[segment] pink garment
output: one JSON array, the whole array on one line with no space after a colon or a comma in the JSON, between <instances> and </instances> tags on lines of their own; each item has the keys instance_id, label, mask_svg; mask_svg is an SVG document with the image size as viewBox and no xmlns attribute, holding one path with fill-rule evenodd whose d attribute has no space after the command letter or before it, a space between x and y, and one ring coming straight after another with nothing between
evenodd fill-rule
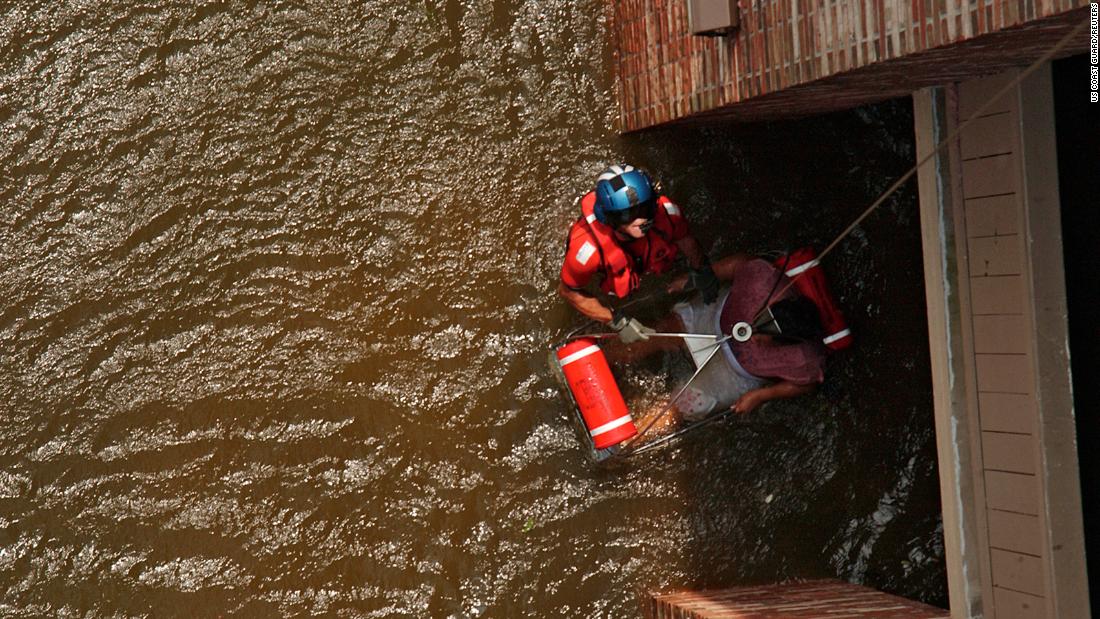
<instances>
[{"instance_id":1,"label":"pink garment","mask_svg":"<svg viewBox=\"0 0 1100 619\"><path fill-rule=\"evenodd\" d=\"M802 342L794 344L784 344L767 341L761 336L754 336L747 342L729 341L733 354L745 370L758 377L789 381L800 385L820 383L824 378L824 367L827 350L821 342ZM737 266L730 292L722 308L719 322L723 333L730 333L734 324L740 321L752 323L755 315L762 307L776 282L776 276L781 277L772 301L793 297L798 293L792 288L779 295L789 281L776 267L761 259L753 259Z\"/></svg>"}]
</instances>

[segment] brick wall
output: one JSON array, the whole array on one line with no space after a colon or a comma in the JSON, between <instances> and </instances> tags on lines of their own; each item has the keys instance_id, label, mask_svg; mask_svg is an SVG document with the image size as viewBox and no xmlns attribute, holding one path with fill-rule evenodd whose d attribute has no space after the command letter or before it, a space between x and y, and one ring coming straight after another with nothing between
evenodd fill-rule
<instances>
[{"instance_id":1,"label":"brick wall","mask_svg":"<svg viewBox=\"0 0 1100 619\"><path fill-rule=\"evenodd\" d=\"M811 581L803 583L707 590L659 595L652 598L646 610L646 617L650 619L866 619L945 619L950 616L947 611L865 587L834 581Z\"/></svg>"},{"instance_id":2,"label":"brick wall","mask_svg":"<svg viewBox=\"0 0 1100 619\"><path fill-rule=\"evenodd\" d=\"M685 0L616 0L613 4L612 28L620 106L620 130L627 132L674 121L722 116L739 120L756 120L821 113L905 95L919 88L997 72L1033 61L1088 15L1086 0L740 0L741 29L729 37L702 37L689 35ZM1065 50L1065 56L1086 50L1087 32Z\"/></svg>"},{"instance_id":3,"label":"brick wall","mask_svg":"<svg viewBox=\"0 0 1100 619\"><path fill-rule=\"evenodd\" d=\"M947 611L857 585L831 580L820 580L808 582L717 590L670 593L652 597L646 610L646 616L650 619L853 619L865 618L888 619L945 619L950 616Z\"/></svg>"}]
</instances>

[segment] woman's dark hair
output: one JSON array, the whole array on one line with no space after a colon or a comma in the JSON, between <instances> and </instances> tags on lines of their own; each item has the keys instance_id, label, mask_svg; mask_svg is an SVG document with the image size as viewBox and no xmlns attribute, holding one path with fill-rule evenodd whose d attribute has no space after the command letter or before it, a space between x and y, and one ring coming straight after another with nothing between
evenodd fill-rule
<instances>
[{"instance_id":1,"label":"woman's dark hair","mask_svg":"<svg viewBox=\"0 0 1100 619\"><path fill-rule=\"evenodd\" d=\"M762 331L772 334L779 342L796 342L820 340L823 335L823 330L818 311L813 302L802 296L783 299L772 304L768 309L771 319Z\"/></svg>"}]
</instances>

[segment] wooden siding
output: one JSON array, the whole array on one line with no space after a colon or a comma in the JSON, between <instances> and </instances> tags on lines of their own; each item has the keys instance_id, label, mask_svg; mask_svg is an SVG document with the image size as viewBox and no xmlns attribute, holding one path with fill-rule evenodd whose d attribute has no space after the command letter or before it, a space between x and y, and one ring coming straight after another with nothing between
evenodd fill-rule
<instances>
[{"instance_id":1,"label":"wooden siding","mask_svg":"<svg viewBox=\"0 0 1100 619\"><path fill-rule=\"evenodd\" d=\"M1034 334L1027 295L1028 269L1024 233L1022 138L1020 132L1019 95L1004 97L975 122L975 131L965 130L960 137L957 154L961 162L962 208L960 227L966 235L958 240L961 269L960 276L983 291L983 303L972 307L969 333L963 335L970 341L976 378L979 466L985 489L984 525L993 602L992 617L1014 616L1050 617L1048 599L1053 593L1043 565L1047 544L1044 537L1043 483L1037 472L1042 454L1035 420L1007 427L1002 422L1004 415L999 409L1005 398L1018 398L1017 403L1030 402L1026 412L1037 415L1035 362L1032 356ZM965 82L957 88L959 122L1016 76L1011 73ZM1008 604L1012 611L998 607Z\"/></svg>"},{"instance_id":2,"label":"wooden siding","mask_svg":"<svg viewBox=\"0 0 1100 619\"><path fill-rule=\"evenodd\" d=\"M953 608L960 603L958 618L978 614L991 619L1088 617L1072 405L1069 394L1064 294L1052 112L1052 89L1048 64L1012 90L972 124L919 176L922 217L940 464L945 526L959 539L948 552ZM914 95L919 156L928 152L938 136L955 128L1020 74L1016 70Z\"/></svg>"},{"instance_id":3,"label":"wooden siding","mask_svg":"<svg viewBox=\"0 0 1100 619\"><path fill-rule=\"evenodd\" d=\"M947 611L857 585L831 580L822 580L799 583L715 590L693 591L662 594L654 596L647 605L646 616L651 619L825 619L849 619L866 618L889 619L947 619Z\"/></svg>"},{"instance_id":4,"label":"wooden siding","mask_svg":"<svg viewBox=\"0 0 1100 619\"><path fill-rule=\"evenodd\" d=\"M916 0L741 0L741 29L729 37L704 37L689 35L685 0L613 0L611 22L620 110L620 130L630 131L682 119L721 116L749 120L819 113L905 95L919 88L998 71L1034 60L1086 16L1086 0L939 0L933 3ZM1085 33L1066 50L1066 54L1083 52L1087 42Z\"/></svg>"}]
</instances>

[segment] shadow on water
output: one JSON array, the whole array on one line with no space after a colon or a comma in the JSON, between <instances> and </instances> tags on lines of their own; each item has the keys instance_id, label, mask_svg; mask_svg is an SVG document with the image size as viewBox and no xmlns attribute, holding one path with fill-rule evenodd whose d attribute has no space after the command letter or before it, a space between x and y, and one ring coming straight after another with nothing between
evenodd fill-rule
<instances>
[{"instance_id":1,"label":"shadow on water","mask_svg":"<svg viewBox=\"0 0 1100 619\"><path fill-rule=\"evenodd\" d=\"M644 466L675 470L690 501L682 526L687 530L684 553L693 559L689 580L676 585L698 588L824 577L845 579L943 607L947 604L924 298L920 233L915 182L909 182L828 256L824 266L856 337L856 346L831 357L823 387L808 397L771 404L700 435ZM685 204L697 235L714 256L740 251L755 253L812 245L820 251L914 162L911 107L905 99L853 111L784 123L655 130L626 140L627 150L665 182L666 193Z\"/></svg>"}]
</instances>

